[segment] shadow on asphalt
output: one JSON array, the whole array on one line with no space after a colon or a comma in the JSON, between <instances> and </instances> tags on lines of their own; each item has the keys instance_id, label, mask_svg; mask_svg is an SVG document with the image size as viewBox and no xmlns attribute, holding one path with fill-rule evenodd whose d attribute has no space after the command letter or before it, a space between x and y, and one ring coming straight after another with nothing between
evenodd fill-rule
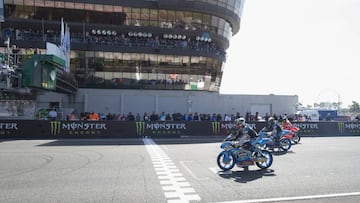
<instances>
[{"instance_id":1,"label":"shadow on asphalt","mask_svg":"<svg viewBox=\"0 0 360 203\"><path fill-rule=\"evenodd\" d=\"M76 146L99 145L144 145L143 138L131 138L113 139L105 138L103 139L67 139L49 140L49 142L42 144L36 145L39 146ZM186 137L188 138L156 138L152 139L157 145L161 145L166 144L166 145L177 144L191 144L212 143L217 143L222 141L222 137L221 139L215 138L202 137L196 138L192 138Z\"/></svg>"},{"instance_id":2,"label":"shadow on asphalt","mask_svg":"<svg viewBox=\"0 0 360 203\"><path fill-rule=\"evenodd\" d=\"M143 143L141 139L61 139L59 140L49 140L49 142L42 144L36 145L39 146L89 146L100 145L98 146L105 145L143 145Z\"/></svg>"},{"instance_id":3,"label":"shadow on asphalt","mask_svg":"<svg viewBox=\"0 0 360 203\"><path fill-rule=\"evenodd\" d=\"M269 151L275 156L279 156L287 154L295 154L296 153L292 147L290 150L286 151Z\"/></svg>"},{"instance_id":4,"label":"shadow on asphalt","mask_svg":"<svg viewBox=\"0 0 360 203\"><path fill-rule=\"evenodd\" d=\"M249 169L249 170L238 171L224 172L225 173L219 172L219 176L226 179L232 179L236 182L242 183L246 183L252 181L262 178L265 176L273 176L277 175L275 174L273 169L265 169L253 170Z\"/></svg>"}]
</instances>

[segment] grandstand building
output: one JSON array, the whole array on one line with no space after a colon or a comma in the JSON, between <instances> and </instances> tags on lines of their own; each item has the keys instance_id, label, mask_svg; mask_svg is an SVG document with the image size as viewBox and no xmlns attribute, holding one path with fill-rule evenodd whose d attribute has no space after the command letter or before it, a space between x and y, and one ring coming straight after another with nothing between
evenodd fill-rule
<instances>
[{"instance_id":1,"label":"grandstand building","mask_svg":"<svg viewBox=\"0 0 360 203\"><path fill-rule=\"evenodd\" d=\"M37 63L36 59L31 63L23 63L29 54L42 54L46 53L47 43L61 44L61 21L65 22L70 32L70 63L69 72L74 78L77 84L67 83L63 75L58 73L56 88L49 91L48 87L51 82L42 82L35 88L30 86L32 95L36 94L36 108L47 108L74 109L80 112L84 111L109 112L132 112L142 114L146 111L167 111L186 112L197 111L193 107L193 101L199 100L207 94L216 96L219 105L223 107L222 98L218 93L230 38L239 32L241 16L244 0L133 0L129 1L117 0L105 0L101 1L87 0L4 0L3 11L3 21L1 25L1 41L9 40L8 46L1 44L2 53L9 53L16 49L17 62L20 68L25 64L32 64ZM55 58L48 57L43 59L42 64L53 64L57 66L64 64ZM245 111L251 107L247 106L235 111ZM26 82L21 85L35 84L35 82ZM214 102L210 102L209 107L214 106ZM150 101L148 105L140 102ZM177 106L171 106L176 101ZM220 108L219 111L229 111Z\"/></svg>"}]
</instances>

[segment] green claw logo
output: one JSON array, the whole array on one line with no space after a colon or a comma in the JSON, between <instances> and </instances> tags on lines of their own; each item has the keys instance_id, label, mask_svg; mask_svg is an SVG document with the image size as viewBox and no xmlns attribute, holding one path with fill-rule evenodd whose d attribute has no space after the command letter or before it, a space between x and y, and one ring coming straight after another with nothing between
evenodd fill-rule
<instances>
[{"instance_id":1,"label":"green claw logo","mask_svg":"<svg viewBox=\"0 0 360 203\"><path fill-rule=\"evenodd\" d=\"M344 133L345 129L345 125L344 122L338 122L338 128L340 133Z\"/></svg>"},{"instance_id":2,"label":"green claw logo","mask_svg":"<svg viewBox=\"0 0 360 203\"><path fill-rule=\"evenodd\" d=\"M59 121L51 121L50 123L51 127L50 125L50 130L52 135L56 135L60 134L61 128L61 122Z\"/></svg>"},{"instance_id":3,"label":"green claw logo","mask_svg":"<svg viewBox=\"0 0 360 203\"><path fill-rule=\"evenodd\" d=\"M136 122L136 129L137 135L143 135L145 132L145 122Z\"/></svg>"},{"instance_id":4,"label":"green claw logo","mask_svg":"<svg viewBox=\"0 0 360 203\"><path fill-rule=\"evenodd\" d=\"M221 129L219 128L221 127L220 122L212 122L212 128L213 134L219 134Z\"/></svg>"}]
</instances>

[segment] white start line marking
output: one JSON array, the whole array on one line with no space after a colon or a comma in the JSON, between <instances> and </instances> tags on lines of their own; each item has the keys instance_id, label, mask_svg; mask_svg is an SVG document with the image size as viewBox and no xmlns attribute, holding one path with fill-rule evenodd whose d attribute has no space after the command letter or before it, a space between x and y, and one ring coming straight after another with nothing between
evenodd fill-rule
<instances>
[{"instance_id":1,"label":"white start line marking","mask_svg":"<svg viewBox=\"0 0 360 203\"><path fill-rule=\"evenodd\" d=\"M195 191L179 171L175 165L167 155L152 139L148 138L144 138L143 141L150 156L153 164L153 166L156 172L161 185L168 203L187 203L191 201L200 201L201 199L199 195Z\"/></svg>"}]
</instances>

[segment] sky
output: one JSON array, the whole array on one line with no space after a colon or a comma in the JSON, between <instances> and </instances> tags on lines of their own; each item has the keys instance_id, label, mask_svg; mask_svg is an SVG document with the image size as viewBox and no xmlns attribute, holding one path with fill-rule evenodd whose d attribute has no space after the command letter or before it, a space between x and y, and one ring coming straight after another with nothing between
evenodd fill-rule
<instances>
[{"instance_id":1,"label":"sky","mask_svg":"<svg viewBox=\"0 0 360 203\"><path fill-rule=\"evenodd\" d=\"M281 95L298 95L299 102L305 106L323 102L342 102L341 107L345 108L352 104L352 101L360 102L360 0L246 0L241 18L240 31L231 38L220 88L220 94L239 94L266 95L270 94Z\"/></svg>"}]
</instances>

